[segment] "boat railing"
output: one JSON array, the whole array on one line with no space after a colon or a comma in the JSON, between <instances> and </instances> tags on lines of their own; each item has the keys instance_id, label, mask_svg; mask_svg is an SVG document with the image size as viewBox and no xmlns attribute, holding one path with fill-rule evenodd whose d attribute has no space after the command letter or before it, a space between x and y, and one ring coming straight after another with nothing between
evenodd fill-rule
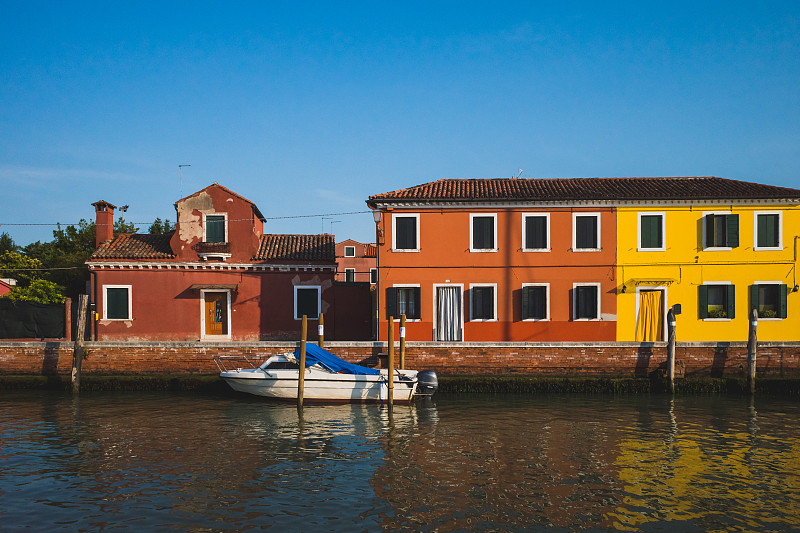
<instances>
[{"instance_id":1,"label":"boat railing","mask_svg":"<svg viewBox=\"0 0 800 533\"><path fill-rule=\"evenodd\" d=\"M239 370L244 368L257 369L260 363L252 360L246 355L219 355L212 357L219 370L222 372L237 370Z\"/></svg>"}]
</instances>

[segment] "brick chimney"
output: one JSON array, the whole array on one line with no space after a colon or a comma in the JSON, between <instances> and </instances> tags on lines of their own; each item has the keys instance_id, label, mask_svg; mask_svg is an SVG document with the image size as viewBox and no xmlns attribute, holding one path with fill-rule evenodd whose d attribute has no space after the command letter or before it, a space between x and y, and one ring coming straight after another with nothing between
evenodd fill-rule
<instances>
[{"instance_id":1,"label":"brick chimney","mask_svg":"<svg viewBox=\"0 0 800 533\"><path fill-rule=\"evenodd\" d=\"M116 206L105 201L101 200L92 204L96 210L96 247L113 239L114 213Z\"/></svg>"}]
</instances>

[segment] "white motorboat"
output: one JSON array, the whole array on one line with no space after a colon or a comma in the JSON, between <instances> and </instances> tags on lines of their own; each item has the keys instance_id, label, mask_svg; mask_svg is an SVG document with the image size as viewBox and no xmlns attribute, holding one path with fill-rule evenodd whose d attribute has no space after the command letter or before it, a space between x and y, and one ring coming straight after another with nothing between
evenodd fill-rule
<instances>
[{"instance_id":1,"label":"white motorboat","mask_svg":"<svg viewBox=\"0 0 800 533\"><path fill-rule=\"evenodd\" d=\"M352 364L317 346L309 343L306 350L303 399L310 401L335 402L379 402L388 401L388 369L376 369ZM258 366L251 364L249 368L236 367L237 361L241 361L240 357L218 356L214 359L220 370L220 377L234 390L265 397L290 400L296 400L298 392L299 347L295 352L273 355ZM414 396L432 395L438 386L436 372L429 370L420 371L394 369L393 374L393 402L410 402Z\"/></svg>"}]
</instances>

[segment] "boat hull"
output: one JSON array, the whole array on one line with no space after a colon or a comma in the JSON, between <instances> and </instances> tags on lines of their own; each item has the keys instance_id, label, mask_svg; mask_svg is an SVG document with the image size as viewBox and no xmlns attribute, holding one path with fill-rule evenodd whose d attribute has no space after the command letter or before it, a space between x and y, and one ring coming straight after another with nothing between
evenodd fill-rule
<instances>
[{"instance_id":1,"label":"boat hull","mask_svg":"<svg viewBox=\"0 0 800 533\"><path fill-rule=\"evenodd\" d=\"M340 374L332 374L324 372L307 370L304 379L304 401L334 402L382 402L388 400L388 388L385 376ZM241 369L223 372L219 375L234 390L259 396L285 400L296 400L298 392L298 374L296 370L271 371L267 372L257 369ZM393 402L410 402L416 392L417 380L407 377L393 380Z\"/></svg>"}]
</instances>

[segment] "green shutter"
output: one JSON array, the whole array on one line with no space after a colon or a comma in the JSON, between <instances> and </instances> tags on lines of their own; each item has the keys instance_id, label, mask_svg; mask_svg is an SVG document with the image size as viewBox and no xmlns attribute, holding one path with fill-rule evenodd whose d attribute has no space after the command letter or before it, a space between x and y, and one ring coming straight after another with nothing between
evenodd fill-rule
<instances>
[{"instance_id":1,"label":"green shutter","mask_svg":"<svg viewBox=\"0 0 800 533\"><path fill-rule=\"evenodd\" d=\"M641 236L641 248L662 248L662 232L661 234L662 219L662 215L643 215L641 218L641 226L640 230Z\"/></svg>"},{"instance_id":2,"label":"green shutter","mask_svg":"<svg viewBox=\"0 0 800 533\"><path fill-rule=\"evenodd\" d=\"M390 287L386 289L386 318L391 317L395 317L397 314L397 303L396 288Z\"/></svg>"},{"instance_id":3,"label":"green shutter","mask_svg":"<svg viewBox=\"0 0 800 533\"><path fill-rule=\"evenodd\" d=\"M205 242L216 243L225 242L225 217L218 215L206 215L206 231Z\"/></svg>"},{"instance_id":4,"label":"green shutter","mask_svg":"<svg viewBox=\"0 0 800 533\"><path fill-rule=\"evenodd\" d=\"M714 214L710 214L705 216L705 232L706 230L705 239L705 247L708 248L714 247L714 232L715 228L714 221Z\"/></svg>"},{"instance_id":5,"label":"green shutter","mask_svg":"<svg viewBox=\"0 0 800 533\"><path fill-rule=\"evenodd\" d=\"M750 286L750 311L752 312L753 309L758 309L759 305L759 286L756 284Z\"/></svg>"},{"instance_id":6,"label":"green shutter","mask_svg":"<svg viewBox=\"0 0 800 533\"><path fill-rule=\"evenodd\" d=\"M703 319L708 318L708 294L707 296L708 287L704 285L700 285L698 288L698 318Z\"/></svg>"},{"instance_id":7,"label":"green shutter","mask_svg":"<svg viewBox=\"0 0 800 533\"><path fill-rule=\"evenodd\" d=\"M129 309L128 300L129 294L127 288L106 288L106 299L105 303L106 307L106 319L130 319L128 311Z\"/></svg>"},{"instance_id":8,"label":"green shutter","mask_svg":"<svg viewBox=\"0 0 800 533\"><path fill-rule=\"evenodd\" d=\"M522 287L522 319L524 320L530 318L529 305L529 294L532 287Z\"/></svg>"},{"instance_id":9,"label":"green shutter","mask_svg":"<svg viewBox=\"0 0 800 533\"><path fill-rule=\"evenodd\" d=\"M788 290L787 285L783 284L780 287L780 299L779 318L787 318L788 315L787 310L787 296Z\"/></svg>"},{"instance_id":10,"label":"green shutter","mask_svg":"<svg viewBox=\"0 0 800 533\"><path fill-rule=\"evenodd\" d=\"M415 306L413 316L406 318L421 319L421 291L420 287L413 287L413 294Z\"/></svg>"},{"instance_id":11,"label":"green shutter","mask_svg":"<svg viewBox=\"0 0 800 533\"><path fill-rule=\"evenodd\" d=\"M727 238L726 243L728 247L739 247L739 214L731 214L726 217L727 234Z\"/></svg>"},{"instance_id":12,"label":"green shutter","mask_svg":"<svg viewBox=\"0 0 800 533\"><path fill-rule=\"evenodd\" d=\"M735 318L735 285L727 285L726 304L727 308L726 310L727 314L727 318L731 319Z\"/></svg>"},{"instance_id":13,"label":"green shutter","mask_svg":"<svg viewBox=\"0 0 800 533\"><path fill-rule=\"evenodd\" d=\"M757 247L766 247L771 246L770 242L769 234L768 225L769 215L757 215Z\"/></svg>"}]
</instances>

